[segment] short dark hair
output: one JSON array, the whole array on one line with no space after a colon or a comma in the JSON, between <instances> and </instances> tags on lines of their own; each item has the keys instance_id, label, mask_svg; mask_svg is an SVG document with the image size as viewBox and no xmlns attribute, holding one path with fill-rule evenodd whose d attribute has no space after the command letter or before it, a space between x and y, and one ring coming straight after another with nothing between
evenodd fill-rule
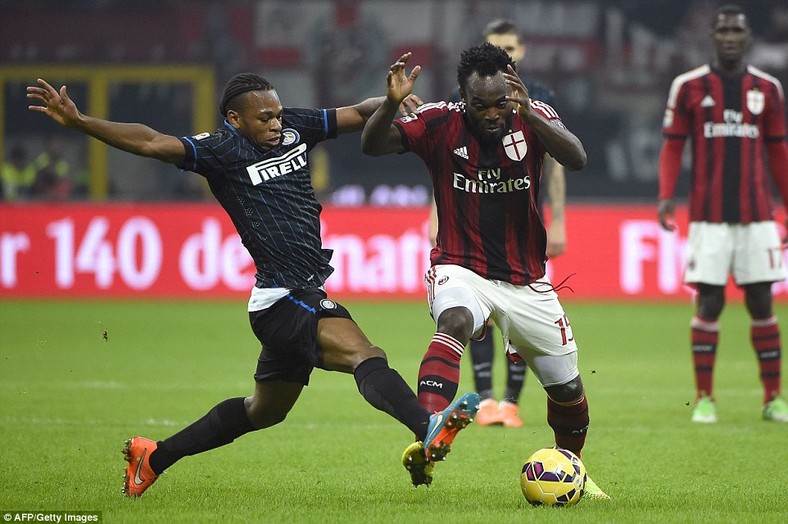
<instances>
[{"instance_id":1,"label":"short dark hair","mask_svg":"<svg viewBox=\"0 0 788 524\"><path fill-rule=\"evenodd\" d=\"M511 65L514 69L515 64L509 55L502 49L492 44L486 42L478 46L467 49L461 53L461 59L457 71L457 79L460 89L464 89L467 80L474 71L481 76L492 76L499 72L507 72L507 66Z\"/></svg>"},{"instance_id":2,"label":"short dark hair","mask_svg":"<svg viewBox=\"0 0 788 524\"><path fill-rule=\"evenodd\" d=\"M238 110L239 105L237 97L245 93L252 91L268 91L274 89L272 84L257 74L251 73L239 73L230 79L225 88L222 97L219 107L219 111L222 116L225 116L229 110Z\"/></svg>"},{"instance_id":3,"label":"short dark hair","mask_svg":"<svg viewBox=\"0 0 788 524\"><path fill-rule=\"evenodd\" d=\"M513 34L519 36L516 26L513 22L505 19L497 19L488 23L485 27L482 33L483 40L487 38L491 35L496 35Z\"/></svg>"},{"instance_id":4,"label":"short dark hair","mask_svg":"<svg viewBox=\"0 0 788 524\"><path fill-rule=\"evenodd\" d=\"M731 15L741 15L745 17L745 20L747 20L747 16L743 9L739 6L734 4L727 4L718 8L714 17L711 24L713 30L716 26L720 16ZM747 22L749 26L749 21L747 21Z\"/></svg>"}]
</instances>

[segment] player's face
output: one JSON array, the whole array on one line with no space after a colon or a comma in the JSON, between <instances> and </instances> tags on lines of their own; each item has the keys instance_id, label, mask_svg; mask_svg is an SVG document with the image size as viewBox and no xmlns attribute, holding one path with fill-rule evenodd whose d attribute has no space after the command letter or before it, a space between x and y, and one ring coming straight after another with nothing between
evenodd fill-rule
<instances>
[{"instance_id":1,"label":"player's face","mask_svg":"<svg viewBox=\"0 0 788 524\"><path fill-rule=\"evenodd\" d=\"M228 112L228 122L236 128L240 134L248 138L264 149L271 149L279 144L281 140L282 122L282 115L283 109L275 89L266 91L251 91L242 95L244 99L239 110Z\"/></svg>"},{"instance_id":2,"label":"player's face","mask_svg":"<svg viewBox=\"0 0 788 524\"><path fill-rule=\"evenodd\" d=\"M720 14L717 19L711 34L714 44L717 57L720 62L727 63L741 61L743 57L750 39L750 29L745 16L740 14Z\"/></svg>"},{"instance_id":3,"label":"player's face","mask_svg":"<svg viewBox=\"0 0 788 524\"><path fill-rule=\"evenodd\" d=\"M480 76L475 72L467 79L465 88L461 93L466 105L466 113L471 131L483 142L490 143L500 141L505 134L509 119L512 113L512 104L505 98L511 94L511 90L505 82L501 71L493 76Z\"/></svg>"},{"instance_id":4,"label":"player's face","mask_svg":"<svg viewBox=\"0 0 788 524\"><path fill-rule=\"evenodd\" d=\"M517 63L525 56L525 48L520 41L518 36L515 34L491 34L486 37L487 42L499 47L506 51L515 63Z\"/></svg>"}]
</instances>

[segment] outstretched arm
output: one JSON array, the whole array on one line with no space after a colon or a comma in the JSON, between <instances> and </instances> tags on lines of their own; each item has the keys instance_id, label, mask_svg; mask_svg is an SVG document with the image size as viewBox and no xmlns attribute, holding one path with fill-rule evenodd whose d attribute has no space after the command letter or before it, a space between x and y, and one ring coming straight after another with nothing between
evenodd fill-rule
<instances>
[{"instance_id":1,"label":"outstretched arm","mask_svg":"<svg viewBox=\"0 0 788 524\"><path fill-rule=\"evenodd\" d=\"M119 123L91 117L81 113L68 95L66 86L62 86L58 91L42 79L37 79L38 86L27 86L27 99L39 103L28 106L31 111L43 113L59 124L76 130L86 135L91 136L115 148L141 156L153 158L178 165L182 164L185 159L185 148L178 138L160 133L143 124L129 123Z\"/></svg>"},{"instance_id":2,"label":"outstretched arm","mask_svg":"<svg viewBox=\"0 0 788 524\"><path fill-rule=\"evenodd\" d=\"M392 122L398 109L402 103L411 93L416 79L420 72L420 66L415 66L409 76L405 76L405 67L412 53L405 53L390 68L387 78L387 93L385 99L369 119L364 127L361 140L363 153L377 157L384 154L404 152L399 132Z\"/></svg>"},{"instance_id":3,"label":"outstretched arm","mask_svg":"<svg viewBox=\"0 0 788 524\"><path fill-rule=\"evenodd\" d=\"M549 154L557 161L568 169L573 170L580 170L586 165L587 155L579 139L564 127L552 124L546 120L532 108L526 87L513 68L509 65L508 72L503 75L506 82L512 89L512 95L506 99L516 103L520 117L530 126L539 137Z\"/></svg>"},{"instance_id":4,"label":"outstretched arm","mask_svg":"<svg viewBox=\"0 0 788 524\"><path fill-rule=\"evenodd\" d=\"M336 109L338 133L350 133L362 130L366 122L381 105L385 101L386 97L382 97L370 98L352 106L341 107ZM424 103L416 94L409 94L402 102L399 107L400 114L404 115L415 113L417 107Z\"/></svg>"}]
</instances>

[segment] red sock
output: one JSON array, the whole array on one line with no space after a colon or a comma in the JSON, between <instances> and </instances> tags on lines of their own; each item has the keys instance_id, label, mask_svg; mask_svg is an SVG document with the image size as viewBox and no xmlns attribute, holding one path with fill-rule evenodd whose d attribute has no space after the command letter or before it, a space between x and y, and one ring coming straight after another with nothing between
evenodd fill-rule
<instances>
[{"instance_id":1,"label":"red sock","mask_svg":"<svg viewBox=\"0 0 788 524\"><path fill-rule=\"evenodd\" d=\"M547 402L547 417L548 423L554 432L556 446L572 451L580 458L585 441L589 423L588 402L584 396L571 402L559 403L553 400L548 395Z\"/></svg>"},{"instance_id":2,"label":"red sock","mask_svg":"<svg viewBox=\"0 0 788 524\"><path fill-rule=\"evenodd\" d=\"M760 376L764 390L764 404L780 394L781 386L780 382L781 364L781 343L779 327L775 316L765 319L752 319L751 324L751 340L758 359L760 370Z\"/></svg>"},{"instance_id":3,"label":"red sock","mask_svg":"<svg viewBox=\"0 0 788 524\"><path fill-rule=\"evenodd\" d=\"M713 397L713 370L716 358L716 354L719 338L719 323L705 320L695 315L691 322L691 344L697 395L698 400L704 396Z\"/></svg>"},{"instance_id":4,"label":"red sock","mask_svg":"<svg viewBox=\"0 0 788 524\"><path fill-rule=\"evenodd\" d=\"M452 337L443 333L436 332L420 365L418 377L418 398L421 405L431 412L441 411L449 405L457 393L460 374L460 360L464 349L464 345Z\"/></svg>"}]
</instances>

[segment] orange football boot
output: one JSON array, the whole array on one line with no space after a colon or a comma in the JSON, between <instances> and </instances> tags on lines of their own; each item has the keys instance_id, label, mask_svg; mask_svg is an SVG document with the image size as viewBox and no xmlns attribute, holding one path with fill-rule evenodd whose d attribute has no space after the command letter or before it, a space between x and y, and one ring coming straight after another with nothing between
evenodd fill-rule
<instances>
[{"instance_id":1,"label":"orange football boot","mask_svg":"<svg viewBox=\"0 0 788 524\"><path fill-rule=\"evenodd\" d=\"M125 441L125 446L123 450L124 458L129 464L126 468L122 493L128 497L139 497L155 482L158 477L151 468L149 461L150 456L157 448L156 442L142 437L135 437Z\"/></svg>"},{"instance_id":2,"label":"orange football boot","mask_svg":"<svg viewBox=\"0 0 788 524\"><path fill-rule=\"evenodd\" d=\"M502 401L499 406L499 412L503 425L507 427L519 427L523 426L523 422L520 417L519 414L518 404L507 401Z\"/></svg>"}]
</instances>

